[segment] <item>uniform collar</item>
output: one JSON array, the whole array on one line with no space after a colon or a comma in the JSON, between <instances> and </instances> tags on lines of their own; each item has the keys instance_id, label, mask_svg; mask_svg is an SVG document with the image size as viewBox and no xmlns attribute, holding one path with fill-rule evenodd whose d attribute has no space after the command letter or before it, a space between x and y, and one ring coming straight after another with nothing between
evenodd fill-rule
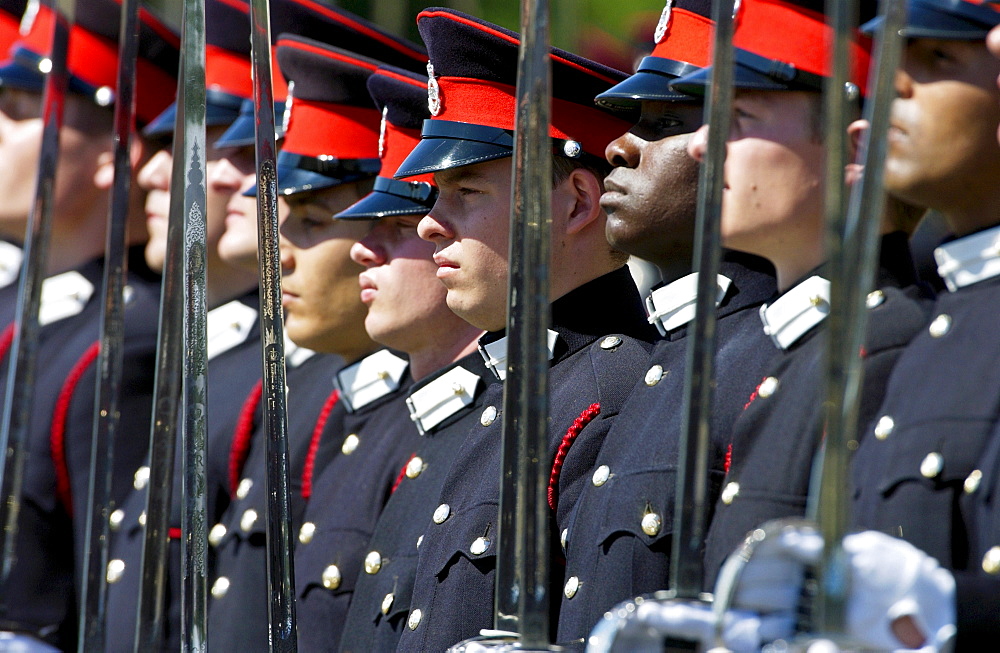
<instances>
[{"instance_id":1,"label":"uniform collar","mask_svg":"<svg viewBox=\"0 0 1000 653\"><path fill-rule=\"evenodd\" d=\"M1000 225L944 244L935 249L934 254L938 267L938 273L952 293L963 287L1000 275Z\"/></svg>"},{"instance_id":2,"label":"uniform collar","mask_svg":"<svg viewBox=\"0 0 1000 653\"><path fill-rule=\"evenodd\" d=\"M80 272L74 270L49 277L42 282L39 311L39 325L44 326L79 314L84 308L95 291L95 285Z\"/></svg>"},{"instance_id":3,"label":"uniform collar","mask_svg":"<svg viewBox=\"0 0 1000 653\"><path fill-rule=\"evenodd\" d=\"M334 385L340 390L340 401L344 402L347 409L351 412L355 411L399 389L409 364L407 360L397 356L387 349L382 349L339 371L334 379Z\"/></svg>"},{"instance_id":4,"label":"uniform collar","mask_svg":"<svg viewBox=\"0 0 1000 653\"><path fill-rule=\"evenodd\" d=\"M778 348L786 350L827 317L830 309L830 282L819 276L811 276L787 291L771 303L761 306L760 315L766 333Z\"/></svg>"},{"instance_id":5,"label":"uniform collar","mask_svg":"<svg viewBox=\"0 0 1000 653\"><path fill-rule=\"evenodd\" d=\"M506 379L508 342L506 335L488 334L479 339L479 351L487 367L501 382ZM556 331L547 329L548 360L552 360L555 356L556 347L559 342L560 334Z\"/></svg>"},{"instance_id":6,"label":"uniform collar","mask_svg":"<svg viewBox=\"0 0 1000 653\"><path fill-rule=\"evenodd\" d=\"M484 385L480 376L460 365L455 365L421 386L412 391L406 401L410 416L420 434L425 435L447 419L473 403L480 389Z\"/></svg>"},{"instance_id":7,"label":"uniform collar","mask_svg":"<svg viewBox=\"0 0 1000 653\"><path fill-rule=\"evenodd\" d=\"M654 325L663 337L671 332L689 323L695 316L697 295L698 273L693 273L651 291L646 300L646 305L649 323ZM716 308L721 303L732 283L732 279L720 274L717 278Z\"/></svg>"},{"instance_id":8,"label":"uniform collar","mask_svg":"<svg viewBox=\"0 0 1000 653\"><path fill-rule=\"evenodd\" d=\"M258 319L258 310L239 299L228 302L213 309L208 312L206 329L207 343L207 355L209 360L245 342L249 336Z\"/></svg>"},{"instance_id":9,"label":"uniform collar","mask_svg":"<svg viewBox=\"0 0 1000 653\"><path fill-rule=\"evenodd\" d=\"M8 286L18 279L23 259L23 250L19 247L10 243L0 241L0 288Z\"/></svg>"}]
</instances>

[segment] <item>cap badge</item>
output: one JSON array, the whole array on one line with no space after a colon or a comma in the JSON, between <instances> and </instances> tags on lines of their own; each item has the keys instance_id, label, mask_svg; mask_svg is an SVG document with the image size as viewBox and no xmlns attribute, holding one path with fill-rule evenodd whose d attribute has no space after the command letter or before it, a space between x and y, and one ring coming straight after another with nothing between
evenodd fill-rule
<instances>
[{"instance_id":1,"label":"cap badge","mask_svg":"<svg viewBox=\"0 0 1000 653\"><path fill-rule=\"evenodd\" d=\"M387 126L387 119L388 107L387 105L383 107L380 125L380 129L378 147L379 158L383 159Z\"/></svg>"},{"instance_id":2,"label":"cap badge","mask_svg":"<svg viewBox=\"0 0 1000 653\"><path fill-rule=\"evenodd\" d=\"M441 103L440 88L436 79L432 63L428 62L427 66L428 82L428 108L431 115L435 116L439 115L441 108Z\"/></svg>"},{"instance_id":3,"label":"cap badge","mask_svg":"<svg viewBox=\"0 0 1000 653\"><path fill-rule=\"evenodd\" d=\"M735 0L733 10L732 18L735 20L739 15L741 11L742 7L742 0Z\"/></svg>"},{"instance_id":4,"label":"cap badge","mask_svg":"<svg viewBox=\"0 0 1000 653\"><path fill-rule=\"evenodd\" d=\"M673 0L667 0L656 27L654 34L654 41L657 45L662 41L665 36L671 21L673 5L674 4Z\"/></svg>"},{"instance_id":5,"label":"cap badge","mask_svg":"<svg viewBox=\"0 0 1000 653\"><path fill-rule=\"evenodd\" d=\"M21 36L27 36L30 32L34 24L40 10L41 6L40 0L30 0L27 4L19 26L19 32Z\"/></svg>"},{"instance_id":6,"label":"cap badge","mask_svg":"<svg viewBox=\"0 0 1000 653\"><path fill-rule=\"evenodd\" d=\"M284 109L282 116L282 131L287 133L290 127L293 101L294 81L290 80L287 85L287 92Z\"/></svg>"}]
</instances>

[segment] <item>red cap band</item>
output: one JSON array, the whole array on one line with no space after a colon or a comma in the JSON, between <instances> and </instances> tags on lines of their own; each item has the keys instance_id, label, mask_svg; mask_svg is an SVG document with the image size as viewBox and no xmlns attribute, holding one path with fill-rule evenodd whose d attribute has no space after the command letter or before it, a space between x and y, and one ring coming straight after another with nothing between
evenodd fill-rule
<instances>
[{"instance_id":1,"label":"red cap band","mask_svg":"<svg viewBox=\"0 0 1000 653\"><path fill-rule=\"evenodd\" d=\"M291 153L309 157L330 156L340 159L378 159L379 114L375 109L306 100L294 97L290 122L282 149Z\"/></svg>"},{"instance_id":2,"label":"red cap band","mask_svg":"<svg viewBox=\"0 0 1000 653\"><path fill-rule=\"evenodd\" d=\"M413 129L404 129L387 122L385 128L385 135L383 141L381 163L382 176L391 179L394 171L398 169L404 160L420 140L420 131ZM405 178L407 182L426 182L434 185L433 173Z\"/></svg>"},{"instance_id":3,"label":"red cap band","mask_svg":"<svg viewBox=\"0 0 1000 653\"><path fill-rule=\"evenodd\" d=\"M672 12L670 22L666 34L655 47L651 56L678 61L701 67L708 66L711 58L714 24L711 19L681 8L675 8Z\"/></svg>"},{"instance_id":4,"label":"red cap band","mask_svg":"<svg viewBox=\"0 0 1000 653\"><path fill-rule=\"evenodd\" d=\"M253 89L251 75L251 61L243 55L209 44L206 47L206 66L205 71L206 87L210 89L218 89L236 96L247 98L253 97Z\"/></svg>"}]
</instances>

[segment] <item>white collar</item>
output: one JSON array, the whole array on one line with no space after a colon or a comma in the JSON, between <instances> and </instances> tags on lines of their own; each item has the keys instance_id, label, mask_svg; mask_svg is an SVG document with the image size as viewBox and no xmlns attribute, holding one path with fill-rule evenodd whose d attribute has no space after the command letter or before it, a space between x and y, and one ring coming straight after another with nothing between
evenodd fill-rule
<instances>
[{"instance_id":1,"label":"white collar","mask_svg":"<svg viewBox=\"0 0 1000 653\"><path fill-rule=\"evenodd\" d=\"M783 350L787 349L807 332L826 318L830 309L830 282L818 276L812 276L793 287L772 303L761 306L760 314L765 334L770 336L775 345Z\"/></svg>"},{"instance_id":2,"label":"white collar","mask_svg":"<svg viewBox=\"0 0 1000 653\"><path fill-rule=\"evenodd\" d=\"M238 300L234 300L208 311L207 317L206 331L207 345L207 356L209 360L245 342L257 320L258 311Z\"/></svg>"},{"instance_id":3,"label":"white collar","mask_svg":"<svg viewBox=\"0 0 1000 653\"><path fill-rule=\"evenodd\" d=\"M473 402L480 382L480 377L460 366L456 366L444 374L411 393L406 402L411 418L422 436L442 422Z\"/></svg>"},{"instance_id":4,"label":"white collar","mask_svg":"<svg viewBox=\"0 0 1000 653\"><path fill-rule=\"evenodd\" d=\"M314 351L298 345L291 340L286 331L284 335L284 346L286 365L292 368L297 368L314 355Z\"/></svg>"},{"instance_id":5,"label":"white collar","mask_svg":"<svg viewBox=\"0 0 1000 653\"><path fill-rule=\"evenodd\" d=\"M479 344L479 350L484 360L486 365L500 381L504 381L506 377L507 365L507 337L505 336L495 341L487 344ZM548 359L551 360L554 356L554 349L559 336L558 332L549 329L547 337L549 354Z\"/></svg>"},{"instance_id":6,"label":"white collar","mask_svg":"<svg viewBox=\"0 0 1000 653\"><path fill-rule=\"evenodd\" d=\"M0 241L0 288L8 286L18 279L23 259L23 250L19 247L10 243Z\"/></svg>"},{"instance_id":7,"label":"white collar","mask_svg":"<svg viewBox=\"0 0 1000 653\"><path fill-rule=\"evenodd\" d=\"M370 355L338 372L334 380L335 386L340 390L341 399L349 410L354 411L398 389L408 366L408 361L393 354L388 350L384 349Z\"/></svg>"},{"instance_id":8,"label":"white collar","mask_svg":"<svg viewBox=\"0 0 1000 653\"><path fill-rule=\"evenodd\" d=\"M940 246L933 251L938 265L938 274L945 282L950 292L954 292L960 288L1000 275L1000 227L996 227L958 239Z\"/></svg>"},{"instance_id":9,"label":"white collar","mask_svg":"<svg viewBox=\"0 0 1000 653\"><path fill-rule=\"evenodd\" d=\"M649 323L654 325L663 337L669 333L693 320L695 316L697 295L698 273L693 273L652 291L646 299L646 305ZM731 279L721 275L717 275L718 290L716 298L716 307L720 304L732 283Z\"/></svg>"},{"instance_id":10,"label":"white collar","mask_svg":"<svg viewBox=\"0 0 1000 653\"><path fill-rule=\"evenodd\" d=\"M94 293L95 287L86 277L74 270L46 278L42 283L39 312L39 325L43 326L64 319L74 316L80 313Z\"/></svg>"}]
</instances>

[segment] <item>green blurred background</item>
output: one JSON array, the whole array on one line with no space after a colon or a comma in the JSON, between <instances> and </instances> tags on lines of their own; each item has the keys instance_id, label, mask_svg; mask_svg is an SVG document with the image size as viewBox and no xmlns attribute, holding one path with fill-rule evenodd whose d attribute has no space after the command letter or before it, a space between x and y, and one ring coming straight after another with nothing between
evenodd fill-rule
<instances>
[{"instance_id":1,"label":"green blurred background","mask_svg":"<svg viewBox=\"0 0 1000 653\"><path fill-rule=\"evenodd\" d=\"M634 59L652 49L652 36L657 19L665 4L664 0L550 0L552 42L557 46L629 72L633 69ZM414 18L419 11L429 6L447 6L482 18L518 32L520 2L516 0L441 0L432 4L426 1L402 0L338 0L329 3L365 17L396 34L419 41ZM158 9L175 25L179 24L181 0L151 0L150 4Z\"/></svg>"}]
</instances>

